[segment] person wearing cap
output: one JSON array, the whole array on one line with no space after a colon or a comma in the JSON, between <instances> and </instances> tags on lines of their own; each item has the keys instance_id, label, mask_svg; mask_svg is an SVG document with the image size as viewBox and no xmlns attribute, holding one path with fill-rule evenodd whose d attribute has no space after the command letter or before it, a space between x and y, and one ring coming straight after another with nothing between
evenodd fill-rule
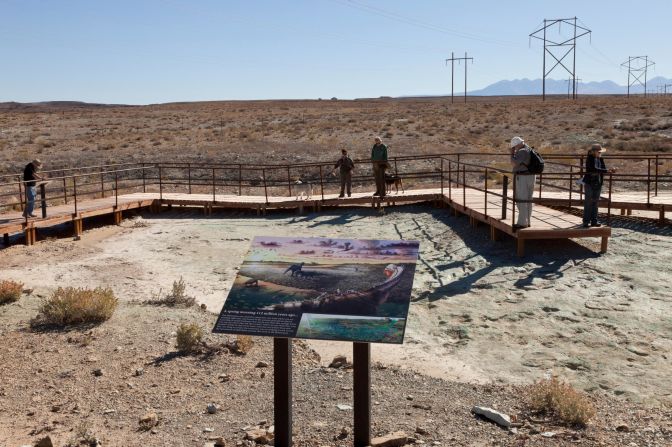
<instances>
[{"instance_id":1,"label":"person wearing cap","mask_svg":"<svg viewBox=\"0 0 672 447\"><path fill-rule=\"evenodd\" d=\"M375 137L373 146L371 152L371 161L372 161L374 177L376 185L376 192L372 195L382 197L386 196L385 174L388 164L387 162L388 158L388 147L382 143L382 139L379 137Z\"/></svg>"},{"instance_id":2,"label":"person wearing cap","mask_svg":"<svg viewBox=\"0 0 672 447\"><path fill-rule=\"evenodd\" d=\"M42 161L36 159L26 165L24 169L23 177L26 193L26 206L23 213L23 217L37 217L33 213L36 196L36 180L43 180L43 177L38 174L38 172L42 166Z\"/></svg>"},{"instance_id":3,"label":"person wearing cap","mask_svg":"<svg viewBox=\"0 0 672 447\"><path fill-rule=\"evenodd\" d=\"M346 190L348 197L351 197L351 191L352 171L355 165L353 161L348 154L347 149L342 149L342 156L339 158L334 167L334 170L339 168L340 178L340 193L339 198L343 198Z\"/></svg>"},{"instance_id":4,"label":"person wearing cap","mask_svg":"<svg viewBox=\"0 0 672 447\"><path fill-rule=\"evenodd\" d=\"M516 136L512 138L510 145L510 151L512 170L515 176L515 199L518 210L517 223L513 226L514 230L517 229L529 227L532 213L532 199L536 177L534 174L529 173L528 168L531 157L531 148L525 144L523 138Z\"/></svg>"},{"instance_id":5,"label":"person wearing cap","mask_svg":"<svg viewBox=\"0 0 672 447\"><path fill-rule=\"evenodd\" d=\"M599 227L602 225L597 222L598 212L598 206L605 173L615 173L616 169L607 169L605 162L601 155L607 150L599 144L593 144L589 150L586 158L585 167L585 174L583 178L584 188L584 199L583 228L594 227Z\"/></svg>"}]
</instances>

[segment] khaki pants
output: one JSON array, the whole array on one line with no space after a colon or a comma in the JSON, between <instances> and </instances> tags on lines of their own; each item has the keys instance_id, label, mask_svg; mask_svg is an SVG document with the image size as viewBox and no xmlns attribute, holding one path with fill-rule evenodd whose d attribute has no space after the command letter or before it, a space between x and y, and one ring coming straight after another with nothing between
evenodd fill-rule
<instances>
[{"instance_id":1,"label":"khaki pants","mask_svg":"<svg viewBox=\"0 0 672 447\"><path fill-rule=\"evenodd\" d=\"M383 162L373 161L373 170L376 187L376 194L382 196L386 195L385 176L385 171L387 167L387 162Z\"/></svg>"},{"instance_id":2,"label":"khaki pants","mask_svg":"<svg viewBox=\"0 0 672 447\"><path fill-rule=\"evenodd\" d=\"M351 188L352 174L351 170L346 172L342 171L340 173L340 185L341 183L340 191L340 195L343 196L345 191L347 190L347 195L350 196L351 194Z\"/></svg>"},{"instance_id":3,"label":"khaki pants","mask_svg":"<svg viewBox=\"0 0 672 447\"><path fill-rule=\"evenodd\" d=\"M532 213L533 203L529 202L517 202L520 200L531 201L533 196L534 188L536 179L536 175L515 175L516 191L515 197L518 210L517 225L522 226L530 226L530 222Z\"/></svg>"}]
</instances>

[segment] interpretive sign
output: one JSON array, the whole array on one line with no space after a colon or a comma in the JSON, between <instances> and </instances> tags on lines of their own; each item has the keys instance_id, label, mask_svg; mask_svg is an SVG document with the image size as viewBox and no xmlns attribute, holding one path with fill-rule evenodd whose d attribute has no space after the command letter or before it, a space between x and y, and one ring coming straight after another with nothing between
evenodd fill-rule
<instances>
[{"instance_id":1,"label":"interpretive sign","mask_svg":"<svg viewBox=\"0 0 672 447\"><path fill-rule=\"evenodd\" d=\"M255 238L230 291L213 332L265 336L401 344L403 340L419 246L418 241L269 237L261 236Z\"/></svg>"}]
</instances>

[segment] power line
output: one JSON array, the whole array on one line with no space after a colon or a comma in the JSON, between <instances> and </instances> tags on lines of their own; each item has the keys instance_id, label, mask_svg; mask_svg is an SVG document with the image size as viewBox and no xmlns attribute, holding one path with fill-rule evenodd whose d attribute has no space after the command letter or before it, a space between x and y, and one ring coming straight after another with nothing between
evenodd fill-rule
<instances>
[{"instance_id":1,"label":"power line","mask_svg":"<svg viewBox=\"0 0 672 447\"><path fill-rule=\"evenodd\" d=\"M452 52L451 54L451 58L445 60L447 65L449 60L451 63L451 103L455 102L454 101L454 62L457 61L458 63L465 62L464 93L464 101L466 104L467 100L467 61L471 60L473 65L473 57L468 57L467 52L465 52L465 56L456 58Z\"/></svg>"},{"instance_id":2,"label":"power line","mask_svg":"<svg viewBox=\"0 0 672 447\"><path fill-rule=\"evenodd\" d=\"M572 18L558 19L544 19L542 27L533 32L529 35L530 43L533 38L543 41L543 66L542 89L542 99L545 100L546 92L546 78L556 67L560 66L568 72L573 81L572 98L576 98L576 46L577 39L586 35L591 35L592 31L584 26L577 24L577 17ZM548 29L557 25L558 29L558 34L560 34L562 23L573 28L573 36L558 41L548 38L547 33ZM572 60L571 71L563 62L571 53ZM556 62L547 70L547 54L551 56ZM555 53L565 52L560 56Z\"/></svg>"},{"instance_id":3,"label":"power line","mask_svg":"<svg viewBox=\"0 0 672 447\"><path fill-rule=\"evenodd\" d=\"M628 68L627 97L629 98L630 94L630 88L638 82L644 89L644 94L645 98L647 94L647 80L648 68L655 65L655 62L649 59L649 57L645 55L646 56L629 56L628 60L622 63L621 66ZM642 82L642 76L644 79Z\"/></svg>"}]
</instances>

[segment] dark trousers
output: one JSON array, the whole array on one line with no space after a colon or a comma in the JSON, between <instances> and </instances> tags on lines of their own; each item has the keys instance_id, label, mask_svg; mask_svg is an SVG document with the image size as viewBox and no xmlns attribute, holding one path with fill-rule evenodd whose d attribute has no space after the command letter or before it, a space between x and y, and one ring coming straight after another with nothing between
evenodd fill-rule
<instances>
[{"instance_id":1,"label":"dark trousers","mask_svg":"<svg viewBox=\"0 0 672 447\"><path fill-rule=\"evenodd\" d=\"M386 194L385 175L385 171L387 166L387 162L373 162L373 170L376 187L376 194L383 196Z\"/></svg>"},{"instance_id":2,"label":"dark trousers","mask_svg":"<svg viewBox=\"0 0 672 447\"><path fill-rule=\"evenodd\" d=\"M586 183L584 187L584 205L583 222L584 224L593 223L597 223L598 213L598 204L600 197L602 185L598 183Z\"/></svg>"},{"instance_id":3,"label":"dark trousers","mask_svg":"<svg viewBox=\"0 0 672 447\"><path fill-rule=\"evenodd\" d=\"M341 171L340 174L340 180L341 184L340 191L340 195L343 196L345 191L347 190L347 195L350 196L351 194L351 187L352 175L351 171L346 171L348 172Z\"/></svg>"}]
</instances>

